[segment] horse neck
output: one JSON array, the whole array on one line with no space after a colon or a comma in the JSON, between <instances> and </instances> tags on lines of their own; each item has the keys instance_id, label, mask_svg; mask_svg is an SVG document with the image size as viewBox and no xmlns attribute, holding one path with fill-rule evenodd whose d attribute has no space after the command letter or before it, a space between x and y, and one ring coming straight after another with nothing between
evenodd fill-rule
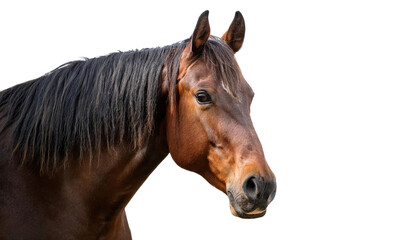
<instances>
[{"instance_id":1,"label":"horse neck","mask_svg":"<svg viewBox=\"0 0 420 240\"><path fill-rule=\"evenodd\" d=\"M24 173L19 176L23 177L25 182L32 182L37 189L44 189L43 192L35 193L34 199L42 198L51 201L53 205L60 204L60 210L55 214L67 216L77 219L77 222L87 222L89 227L86 230L86 234L100 235L105 238L116 239L112 237L115 234L126 233L128 228L124 210L129 201L151 173L168 154L165 131L156 129L156 133L151 137L148 143L143 144L141 148L133 150L132 145L126 144L121 144L115 147L115 151L109 151L102 153L99 162L93 162L89 165L88 160L80 164L75 164L70 166L66 169L59 171L52 176L35 176L38 174L30 174ZM50 202L42 201L40 211L47 210Z\"/></svg>"},{"instance_id":2,"label":"horse neck","mask_svg":"<svg viewBox=\"0 0 420 240\"><path fill-rule=\"evenodd\" d=\"M0 133L0 180L6 179L8 183L17 185L15 187L10 187L10 191L5 188L3 193L11 198L10 205L0 206L0 218L3 209L9 207L21 207L22 211L26 211L26 206L38 206L29 210L33 216L51 216L60 221L53 221L49 224L55 229L67 228L88 236L110 235L120 232L129 232L125 219L124 209L129 201L151 173L169 153L166 138L166 124L163 116L156 123L152 136L139 147L133 150L133 143L123 143L114 146L112 150L101 152L100 157L92 160L69 159L67 167L58 169L52 174L40 174L39 170L28 165L21 165L16 161L12 161L12 140L13 126ZM45 219L33 217L30 221L36 221L40 224ZM161 105L158 110L165 112L165 107ZM27 221L16 216L17 221ZM4 117L0 122L0 128L4 123ZM117 239L110 236L109 239Z\"/></svg>"},{"instance_id":3,"label":"horse neck","mask_svg":"<svg viewBox=\"0 0 420 240\"><path fill-rule=\"evenodd\" d=\"M119 215L117 209L123 211L128 202L153 171L169 153L166 141L166 135L162 126L160 127L147 143L143 144L141 148L133 150L131 145L122 145L116 148L114 152L105 153L101 159L98 167L87 168L80 176L82 180L87 177L91 183L87 194L92 195L87 198L92 200L89 204L92 208L94 215L105 219L112 218L114 214Z\"/></svg>"}]
</instances>

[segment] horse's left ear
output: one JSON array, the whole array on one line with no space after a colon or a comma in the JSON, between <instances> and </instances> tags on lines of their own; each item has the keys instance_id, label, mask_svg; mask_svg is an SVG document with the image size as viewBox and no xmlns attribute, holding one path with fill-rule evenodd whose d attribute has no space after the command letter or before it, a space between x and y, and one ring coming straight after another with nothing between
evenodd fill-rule
<instances>
[{"instance_id":1,"label":"horse's left ear","mask_svg":"<svg viewBox=\"0 0 420 240\"><path fill-rule=\"evenodd\" d=\"M200 15L193 33L187 45L182 53L181 58L179 69L178 79L181 79L185 73L185 71L193 59L201 54L207 41L210 36L210 27L208 19L209 11L207 10Z\"/></svg>"},{"instance_id":2,"label":"horse's left ear","mask_svg":"<svg viewBox=\"0 0 420 240\"><path fill-rule=\"evenodd\" d=\"M233 20L229 28L225 34L223 35L221 39L223 40L230 46L234 53L236 53L240 49L242 45L244 40L245 30L245 23L244 19L242 15L239 11L237 11Z\"/></svg>"},{"instance_id":3,"label":"horse's left ear","mask_svg":"<svg viewBox=\"0 0 420 240\"><path fill-rule=\"evenodd\" d=\"M204 48L205 45L210 35L210 27L208 19L209 11L207 10L201 14L197 22L195 29L191 38L191 49L194 54L200 54Z\"/></svg>"}]
</instances>

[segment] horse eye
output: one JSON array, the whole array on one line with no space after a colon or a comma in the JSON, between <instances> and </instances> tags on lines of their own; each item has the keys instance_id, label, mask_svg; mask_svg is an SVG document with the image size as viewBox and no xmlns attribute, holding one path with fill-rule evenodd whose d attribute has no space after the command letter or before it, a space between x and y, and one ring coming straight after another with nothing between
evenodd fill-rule
<instances>
[{"instance_id":1,"label":"horse eye","mask_svg":"<svg viewBox=\"0 0 420 240\"><path fill-rule=\"evenodd\" d=\"M201 104L209 104L213 101L212 100L210 96L207 92L203 91L199 91L195 96L197 100L198 103Z\"/></svg>"}]
</instances>

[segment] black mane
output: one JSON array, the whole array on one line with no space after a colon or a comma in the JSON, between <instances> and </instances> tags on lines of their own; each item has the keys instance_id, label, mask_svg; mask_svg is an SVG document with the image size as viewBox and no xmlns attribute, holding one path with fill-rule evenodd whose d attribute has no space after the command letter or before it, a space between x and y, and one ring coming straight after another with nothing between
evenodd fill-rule
<instances>
[{"instance_id":1,"label":"black mane","mask_svg":"<svg viewBox=\"0 0 420 240\"><path fill-rule=\"evenodd\" d=\"M20 160L20 164L36 165L41 171L52 171L66 164L70 153L76 153L78 158L82 159L87 157L91 160L99 155L102 149L111 149L120 142L126 141L132 144L134 148L138 147L152 135L155 126L159 92L162 84L161 75L163 67L166 63L169 82L170 95L174 96L180 56L188 41L186 40L166 47L113 53L102 57L70 62L65 64L37 79L21 84L0 92L0 120L6 116L7 120L0 132L13 125L13 148L15 157ZM231 93L238 81L239 69L230 49L218 39L212 38L206 45L203 55Z\"/></svg>"}]
</instances>

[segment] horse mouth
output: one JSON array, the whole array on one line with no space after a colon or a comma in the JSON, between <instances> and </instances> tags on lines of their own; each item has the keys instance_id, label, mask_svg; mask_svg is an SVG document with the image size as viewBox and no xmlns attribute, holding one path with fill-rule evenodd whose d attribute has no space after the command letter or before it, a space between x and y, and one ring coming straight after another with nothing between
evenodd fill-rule
<instances>
[{"instance_id":1,"label":"horse mouth","mask_svg":"<svg viewBox=\"0 0 420 240\"><path fill-rule=\"evenodd\" d=\"M227 193L230 203L230 207L231 213L235 216L240 217L238 218L250 219L262 217L266 214L266 209L262 210L255 209L252 211L247 212L242 209L238 204L232 192L228 191Z\"/></svg>"}]
</instances>

